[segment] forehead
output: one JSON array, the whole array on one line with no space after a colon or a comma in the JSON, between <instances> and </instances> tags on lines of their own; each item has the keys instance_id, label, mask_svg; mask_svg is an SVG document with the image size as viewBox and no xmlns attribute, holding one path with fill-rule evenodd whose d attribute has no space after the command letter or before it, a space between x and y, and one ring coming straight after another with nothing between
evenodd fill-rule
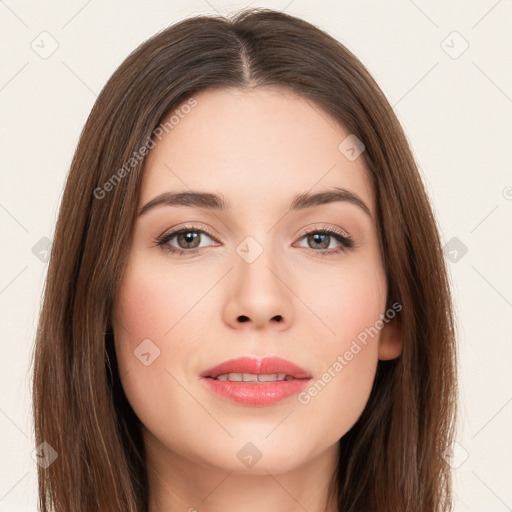
<instances>
[{"instance_id":1,"label":"forehead","mask_svg":"<svg viewBox=\"0 0 512 512\"><path fill-rule=\"evenodd\" d=\"M167 130L161 130L160 140L155 138L156 145L149 153L145 162L139 203L144 204L162 192L191 189L219 193L229 199L230 204L261 205L280 204L297 194L309 191L313 192L331 187L342 187L353 192L363 199L373 212L373 194L363 158L349 160L338 147L351 134L315 103L287 89L274 87L261 87L250 91L235 89L209 89L194 95L190 108L175 107L167 118Z\"/></svg>"}]
</instances>

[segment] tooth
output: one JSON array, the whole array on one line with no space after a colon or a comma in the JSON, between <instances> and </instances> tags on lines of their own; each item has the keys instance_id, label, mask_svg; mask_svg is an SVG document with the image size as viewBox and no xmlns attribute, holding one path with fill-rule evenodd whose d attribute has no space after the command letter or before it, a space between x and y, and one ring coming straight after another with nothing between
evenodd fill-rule
<instances>
[{"instance_id":1,"label":"tooth","mask_svg":"<svg viewBox=\"0 0 512 512\"><path fill-rule=\"evenodd\" d=\"M267 374L238 373L231 373L229 374L221 374L216 377L215 380L223 381L248 382L272 382L288 380L292 380L293 378L283 373Z\"/></svg>"},{"instance_id":2,"label":"tooth","mask_svg":"<svg viewBox=\"0 0 512 512\"><path fill-rule=\"evenodd\" d=\"M258 375L258 381L260 382L264 382L275 381L276 379L276 374L262 374Z\"/></svg>"}]
</instances>

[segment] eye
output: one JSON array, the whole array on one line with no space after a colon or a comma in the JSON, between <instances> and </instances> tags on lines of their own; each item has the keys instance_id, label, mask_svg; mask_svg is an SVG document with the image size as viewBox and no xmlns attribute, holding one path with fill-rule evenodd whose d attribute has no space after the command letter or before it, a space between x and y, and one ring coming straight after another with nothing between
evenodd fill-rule
<instances>
[{"instance_id":1,"label":"eye","mask_svg":"<svg viewBox=\"0 0 512 512\"><path fill-rule=\"evenodd\" d=\"M196 253L202 247L199 245L202 237L205 236L211 240L212 238L205 230L196 228L192 226L188 227L183 227L164 235L157 240L157 245L167 252L171 252L179 255ZM169 242L176 238L177 247Z\"/></svg>"},{"instance_id":2,"label":"eye","mask_svg":"<svg viewBox=\"0 0 512 512\"><path fill-rule=\"evenodd\" d=\"M351 237L346 233L336 229L323 226L316 229L303 232L300 240L306 239L308 245L308 249L321 256L326 256L342 252L346 252L354 247L354 243ZM170 232L157 239L157 245L161 247L163 251L179 255L192 254L198 253L200 249L206 247L200 245L201 239L205 236L213 241L214 237L205 230L192 226L186 226ZM338 243L338 247L328 248L333 242ZM171 243L175 239L177 246Z\"/></svg>"},{"instance_id":3,"label":"eye","mask_svg":"<svg viewBox=\"0 0 512 512\"><path fill-rule=\"evenodd\" d=\"M346 251L354 247L354 243L352 239L348 234L336 229L323 226L322 228L307 231L302 234L301 240L305 238L309 248L319 255L326 256ZM336 247L328 249L332 242L336 242L340 245Z\"/></svg>"}]
</instances>

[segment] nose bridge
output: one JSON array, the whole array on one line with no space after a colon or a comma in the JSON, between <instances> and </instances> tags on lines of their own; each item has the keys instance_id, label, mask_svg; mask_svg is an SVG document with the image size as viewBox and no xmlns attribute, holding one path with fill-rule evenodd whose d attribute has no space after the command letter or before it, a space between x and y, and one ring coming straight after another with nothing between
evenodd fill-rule
<instances>
[{"instance_id":1,"label":"nose bridge","mask_svg":"<svg viewBox=\"0 0 512 512\"><path fill-rule=\"evenodd\" d=\"M279 249L273 242L273 232L266 233L264 229L260 229L256 235L248 235L235 247L234 271L232 277L233 288L231 298L231 306L233 310L230 315L232 322L241 319L245 321L249 320L258 326L262 326L271 320L287 321L291 319L291 293L285 284L286 280L283 264Z\"/></svg>"},{"instance_id":2,"label":"nose bridge","mask_svg":"<svg viewBox=\"0 0 512 512\"><path fill-rule=\"evenodd\" d=\"M272 233L264 233L263 230L255 236L251 235L246 236L238 245L235 250L238 256L235 261L236 270L234 275L252 289L253 293L260 291L267 295L270 294L280 293L282 285L276 275L280 273L281 261L278 248L273 245L272 238Z\"/></svg>"}]
</instances>

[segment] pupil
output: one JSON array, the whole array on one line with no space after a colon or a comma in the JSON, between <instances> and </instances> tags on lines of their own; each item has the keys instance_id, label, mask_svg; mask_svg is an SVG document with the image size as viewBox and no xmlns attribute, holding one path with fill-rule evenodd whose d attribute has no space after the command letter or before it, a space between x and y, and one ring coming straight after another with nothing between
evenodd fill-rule
<instances>
[{"instance_id":1,"label":"pupil","mask_svg":"<svg viewBox=\"0 0 512 512\"><path fill-rule=\"evenodd\" d=\"M314 242L315 243L321 245L321 248L325 248L329 245L328 238L329 240L329 235L316 233L318 234L316 234L312 235ZM322 242L321 237L325 237L323 241ZM320 239L318 238L319 236L320 238ZM326 242L327 240L327 244Z\"/></svg>"},{"instance_id":2,"label":"pupil","mask_svg":"<svg viewBox=\"0 0 512 512\"><path fill-rule=\"evenodd\" d=\"M191 231L189 232L187 232L181 233L181 237L185 238L184 239L184 243L188 245L193 244L194 240L198 238L198 234Z\"/></svg>"}]
</instances>

